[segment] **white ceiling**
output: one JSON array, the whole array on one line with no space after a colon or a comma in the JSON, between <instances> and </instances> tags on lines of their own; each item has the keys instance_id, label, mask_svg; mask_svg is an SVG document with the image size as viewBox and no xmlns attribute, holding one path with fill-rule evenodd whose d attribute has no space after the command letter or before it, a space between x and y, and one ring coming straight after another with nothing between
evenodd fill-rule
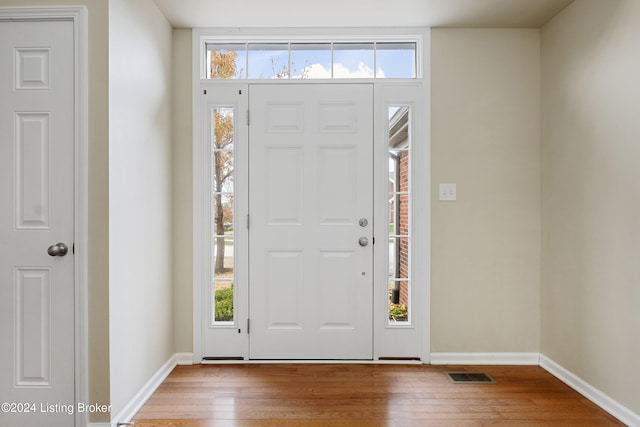
<instances>
[{"instance_id":1,"label":"white ceiling","mask_svg":"<svg viewBox=\"0 0 640 427\"><path fill-rule=\"evenodd\" d=\"M492 28L539 28L574 0L359 0L155 0L157 5L174 27L362 27L412 26L425 27Z\"/></svg>"}]
</instances>

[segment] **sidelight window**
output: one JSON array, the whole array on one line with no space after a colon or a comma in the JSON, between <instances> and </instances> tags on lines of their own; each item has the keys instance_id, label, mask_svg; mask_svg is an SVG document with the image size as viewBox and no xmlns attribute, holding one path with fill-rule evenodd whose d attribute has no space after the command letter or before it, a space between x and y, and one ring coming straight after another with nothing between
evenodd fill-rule
<instances>
[{"instance_id":1,"label":"sidelight window","mask_svg":"<svg viewBox=\"0 0 640 427\"><path fill-rule=\"evenodd\" d=\"M412 291L411 287L410 220L411 204L410 157L411 153L410 134L410 110L408 106L389 107L388 150L388 164L389 186L388 200L389 206L389 270L388 274L389 298L389 324L405 325L410 323Z\"/></svg>"},{"instance_id":2,"label":"sidelight window","mask_svg":"<svg viewBox=\"0 0 640 427\"><path fill-rule=\"evenodd\" d=\"M235 294L234 289L235 276L234 271L234 257L235 239L234 231L236 227L235 217L234 188L234 151L235 139L234 122L235 116L233 107L215 107L211 109L212 131L211 139L212 155L212 205L213 259L213 279L212 324L224 325L234 323Z\"/></svg>"}]
</instances>

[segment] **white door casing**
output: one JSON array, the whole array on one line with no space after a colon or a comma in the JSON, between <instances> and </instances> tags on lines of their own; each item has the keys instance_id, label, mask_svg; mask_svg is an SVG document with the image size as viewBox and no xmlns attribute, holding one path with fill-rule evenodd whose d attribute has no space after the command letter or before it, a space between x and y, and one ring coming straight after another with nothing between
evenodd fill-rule
<instances>
[{"instance_id":1,"label":"white door casing","mask_svg":"<svg viewBox=\"0 0 640 427\"><path fill-rule=\"evenodd\" d=\"M11 77L0 80L0 172L0 192L3 203L0 210L0 339L7 344L0 351L0 388L3 398L10 402L35 403L29 413L11 413L1 415L23 426L66 426L74 424L76 395L76 323L74 244L76 111L74 21L23 22L0 22L0 75ZM63 242L69 249L65 256L52 256L47 253L47 248ZM69 405L70 411L54 416L47 411L46 403Z\"/></svg>"},{"instance_id":2,"label":"white door casing","mask_svg":"<svg viewBox=\"0 0 640 427\"><path fill-rule=\"evenodd\" d=\"M251 328L249 340L250 359L373 359L372 317L373 309L373 87L369 84L316 84L312 85L252 85L250 95L251 124L249 130L250 197L249 268L249 303Z\"/></svg>"}]
</instances>

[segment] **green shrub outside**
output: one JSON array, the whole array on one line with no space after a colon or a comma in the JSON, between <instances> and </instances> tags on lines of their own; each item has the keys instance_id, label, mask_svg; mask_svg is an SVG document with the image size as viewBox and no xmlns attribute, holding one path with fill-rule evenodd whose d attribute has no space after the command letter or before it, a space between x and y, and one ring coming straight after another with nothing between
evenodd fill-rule
<instances>
[{"instance_id":1,"label":"green shrub outside","mask_svg":"<svg viewBox=\"0 0 640 427\"><path fill-rule=\"evenodd\" d=\"M233 321L233 299L234 291L233 284L230 288L219 289L215 291L215 321Z\"/></svg>"}]
</instances>

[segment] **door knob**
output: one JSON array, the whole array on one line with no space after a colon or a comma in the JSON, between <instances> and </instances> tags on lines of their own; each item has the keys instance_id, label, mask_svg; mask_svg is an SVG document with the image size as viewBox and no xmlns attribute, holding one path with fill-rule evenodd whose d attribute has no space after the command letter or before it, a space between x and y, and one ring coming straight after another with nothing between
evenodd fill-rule
<instances>
[{"instance_id":1,"label":"door knob","mask_svg":"<svg viewBox=\"0 0 640 427\"><path fill-rule=\"evenodd\" d=\"M367 237L360 237L358 241L359 245L363 247L367 246L369 242Z\"/></svg>"},{"instance_id":2,"label":"door knob","mask_svg":"<svg viewBox=\"0 0 640 427\"><path fill-rule=\"evenodd\" d=\"M51 256L55 257L56 256L65 256L68 252L68 247L63 243L58 243L56 244L51 246L47 249L47 253Z\"/></svg>"}]
</instances>

